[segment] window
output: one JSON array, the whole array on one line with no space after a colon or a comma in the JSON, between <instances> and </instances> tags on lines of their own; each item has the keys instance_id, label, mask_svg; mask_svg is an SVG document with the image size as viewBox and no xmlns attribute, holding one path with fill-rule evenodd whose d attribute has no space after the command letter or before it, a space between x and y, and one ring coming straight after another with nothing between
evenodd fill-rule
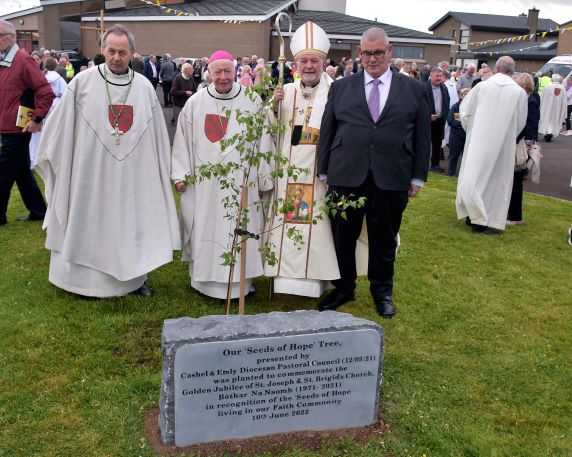
<instances>
[{"instance_id":1,"label":"window","mask_svg":"<svg viewBox=\"0 0 572 457\"><path fill-rule=\"evenodd\" d=\"M452 38L455 39L456 39L456 34L457 30L455 28L452 32Z\"/></svg>"},{"instance_id":2,"label":"window","mask_svg":"<svg viewBox=\"0 0 572 457\"><path fill-rule=\"evenodd\" d=\"M403 46L393 45L393 57L397 58L410 59L423 59L424 53L424 47Z\"/></svg>"},{"instance_id":3,"label":"window","mask_svg":"<svg viewBox=\"0 0 572 457\"><path fill-rule=\"evenodd\" d=\"M461 30L460 35L460 50L468 50L469 36L470 31L471 30L467 29L465 30Z\"/></svg>"}]
</instances>

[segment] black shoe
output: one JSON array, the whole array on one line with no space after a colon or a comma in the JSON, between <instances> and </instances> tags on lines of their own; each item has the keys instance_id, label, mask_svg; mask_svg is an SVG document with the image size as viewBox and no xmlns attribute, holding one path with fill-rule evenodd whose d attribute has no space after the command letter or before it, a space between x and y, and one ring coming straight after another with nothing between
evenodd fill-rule
<instances>
[{"instance_id":1,"label":"black shoe","mask_svg":"<svg viewBox=\"0 0 572 457\"><path fill-rule=\"evenodd\" d=\"M431 171L440 172L444 172L445 170L445 169L439 166L431 166L430 169Z\"/></svg>"},{"instance_id":2,"label":"black shoe","mask_svg":"<svg viewBox=\"0 0 572 457\"><path fill-rule=\"evenodd\" d=\"M44 220L44 216L40 216L34 215L31 213L26 216L21 216L16 219L19 221L29 222L34 221L42 221Z\"/></svg>"},{"instance_id":3,"label":"black shoe","mask_svg":"<svg viewBox=\"0 0 572 457\"><path fill-rule=\"evenodd\" d=\"M318 306L319 311L334 310L348 302L355 300L354 291L348 292L341 292L336 289L334 289L331 293L326 296L323 300L321 300Z\"/></svg>"},{"instance_id":4,"label":"black shoe","mask_svg":"<svg viewBox=\"0 0 572 457\"><path fill-rule=\"evenodd\" d=\"M473 225L469 217L466 217L465 220L465 225L470 226L468 227L473 227Z\"/></svg>"},{"instance_id":5,"label":"black shoe","mask_svg":"<svg viewBox=\"0 0 572 457\"><path fill-rule=\"evenodd\" d=\"M545 137L544 138L546 142L551 142L551 141L553 137L553 135L551 134L547 134L543 136Z\"/></svg>"},{"instance_id":6,"label":"black shoe","mask_svg":"<svg viewBox=\"0 0 572 457\"><path fill-rule=\"evenodd\" d=\"M142 297L148 297L152 296L152 292L151 291L147 285L145 281L142 286L138 289L130 293L130 295L134 295Z\"/></svg>"},{"instance_id":7,"label":"black shoe","mask_svg":"<svg viewBox=\"0 0 572 457\"><path fill-rule=\"evenodd\" d=\"M5 219L0 219L0 226L6 225L7 224L7 220Z\"/></svg>"},{"instance_id":8,"label":"black shoe","mask_svg":"<svg viewBox=\"0 0 572 457\"><path fill-rule=\"evenodd\" d=\"M384 318L393 318L395 314L395 306L391 296L387 296L373 295L374 300L378 314Z\"/></svg>"},{"instance_id":9,"label":"black shoe","mask_svg":"<svg viewBox=\"0 0 572 457\"><path fill-rule=\"evenodd\" d=\"M499 232L493 231L493 230L486 226L477 225L473 225L473 232L478 233L480 233L486 235L498 235L501 233Z\"/></svg>"}]
</instances>

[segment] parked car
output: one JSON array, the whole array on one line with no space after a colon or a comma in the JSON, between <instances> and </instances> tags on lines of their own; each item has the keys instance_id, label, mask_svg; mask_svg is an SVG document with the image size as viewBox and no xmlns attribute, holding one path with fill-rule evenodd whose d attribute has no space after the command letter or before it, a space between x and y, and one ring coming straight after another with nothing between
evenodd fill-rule
<instances>
[{"instance_id":1,"label":"parked car","mask_svg":"<svg viewBox=\"0 0 572 457\"><path fill-rule=\"evenodd\" d=\"M74 50L61 50L56 52L56 56L58 60L64 52L67 54L76 74L79 72L81 66L87 66L89 59L79 52Z\"/></svg>"}]
</instances>

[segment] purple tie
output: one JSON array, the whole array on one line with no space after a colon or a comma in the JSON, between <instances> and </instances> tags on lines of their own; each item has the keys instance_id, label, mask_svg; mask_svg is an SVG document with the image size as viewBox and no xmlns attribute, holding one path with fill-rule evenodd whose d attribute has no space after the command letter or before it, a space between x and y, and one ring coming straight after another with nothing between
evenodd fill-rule
<instances>
[{"instance_id":1,"label":"purple tie","mask_svg":"<svg viewBox=\"0 0 572 457\"><path fill-rule=\"evenodd\" d=\"M379 79L373 79L371 82L372 86L368 101L368 104L371 115L374 122L377 122L380 114L380 98L379 87L378 87L381 82Z\"/></svg>"}]
</instances>

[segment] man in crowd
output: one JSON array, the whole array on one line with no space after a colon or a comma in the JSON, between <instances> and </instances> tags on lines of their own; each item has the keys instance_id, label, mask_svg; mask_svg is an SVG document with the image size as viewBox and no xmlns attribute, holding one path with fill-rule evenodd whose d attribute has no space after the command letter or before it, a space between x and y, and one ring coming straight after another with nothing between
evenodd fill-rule
<instances>
[{"instance_id":1,"label":"man in crowd","mask_svg":"<svg viewBox=\"0 0 572 457\"><path fill-rule=\"evenodd\" d=\"M516 139L526 124L527 112L527 94L511 77L515 70L514 60L508 56L502 56L497 60L494 75L471 90L460 105L460 118L467 135L457 189L456 206L458 219L466 218L466 224L472 226L473 231L486 234L494 234L491 228L501 230L505 228L512 186L515 159Z\"/></svg>"},{"instance_id":2,"label":"man in crowd","mask_svg":"<svg viewBox=\"0 0 572 457\"><path fill-rule=\"evenodd\" d=\"M173 250L180 248L180 237L174 200L169 179L170 145L162 111L154 91L142 75L130 70L128 66L135 49L134 36L123 26L116 25L108 28L101 39L106 63L77 75L70 84L58 107L49 117L39 148L37 170L45 181L48 208L44 225L47 229L46 247L51 251L49 280L59 288L87 297L111 297L133 293L143 296L152 295L145 282L147 273L172 261Z\"/></svg>"},{"instance_id":3,"label":"man in crowd","mask_svg":"<svg viewBox=\"0 0 572 457\"><path fill-rule=\"evenodd\" d=\"M270 135L264 135L259 143L242 144L240 148L232 146L223 151L221 144L223 138L230 138L242 132L245 126L237 121L237 109L244 115L258 111L260 99L251 100L242 86L235 82L233 55L223 50L213 53L209 61L208 75L213 81L206 88L197 92L185 105L180 114L173 146L172 169L171 175L177 191L181 193L181 216L183 228L183 249L182 260L188 261L192 287L207 296L222 299L226 298L230 267L221 265L221 255L230 251L237 215L236 208L227 209L223 203L224 198L232 198L232 190L220 183L217 178L201 179L199 165L204 164L227 164L231 162L241 165L245 158L238 150L244 148L246 152L252 148L264 153L272 151L273 143ZM262 232L263 224L262 213L258 210L255 202L259 200L259 193L270 189L273 185L269 178L270 165L263 160L258 167L251 167L248 177L248 232L258 234ZM247 242L245 276L247 280L246 291L250 290L252 278L263 275L262 259L259 251L260 241L250 238ZM240 259L237 258L230 293L232 298L239 298ZM229 177L241 187L244 171L240 168L232 171ZM196 176L196 182L186 184L188 176Z\"/></svg>"},{"instance_id":4,"label":"man in crowd","mask_svg":"<svg viewBox=\"0 0 572 457\"><path fill-rule=\"evenodd\" d=\"M302 168L307 168L311 171L295 179L286 175L278 181L276 190L278 199L293 207L292 211L285 214L278 208L274 208L271 226L279 228L269 232L269 242L276 247L277 265L266 265L265 274L274 278L274 292L305 296L318 297L325 291L328 281L340 278L330 223L327 215L318 220L327 188L326 184L317 177L316 162L316 146L319 138L322 116L332 80L322 70L324 61L330 46L330 42L324 30L312 22L305 22L292 36L290 47L301 79L282 88L278 87L274 94L276 100L282 100L280 116L285 128L281 154L289 159L288 164ZM287 234L290 228L297 229L304 244L295 244ZM302 216L299 202L307 205Z\"/></svg>"},{"instance_id":5,"label":"man in crowd","mask_svg":"<svg viewBox=\"0 0 572 457\"><path fill-rule=\"evenodd\" d=\"M193 77L193 66L189 63L184 63L182 66L181 73L177 75L173 81L171 91L173 106L173 116L171 122L177 122L180 112L189 98L197 91L197 87Z\"/></svg>"},{"instance_id":6,"label":"man in crowd","mask_svg":"<svg viewBox=\"0 0 572 457\"><path fill-rule=\"evenodd\" d=\"M133 70L134 71L138 73L143 74L144 72L144 63L141 55L137 53L135 53L132 60L131 61L130 65Z\"/></svg>"},{"instance_id":7,"label":"man in crowd","mask_svg":"<svg viewBox=\"0 0 572 457\"><path fill-rule=\"evenodd\" d=\"M478 84L483 81L486 81L491 75L492 77L492 70L487 66L483 67L479 70L479 78L475 79L473 82L471 87L475 87Z\"/></svg>"},{"instance_id":8,"label":"man in crowd","mask_svg":"<svg viewBox=\"0 0 572 457\"><path fill-rule=\"evenodd\" d=\"M75 73L75 71L72 64L69 59L69 55L66 53L62 53L60 57L61 59L65 59L65 63L64 66L66 73L66 81L69 82L74 77Z\"/></svg>"},{"instance_id":9,"label":"man in crowd","mask_svg":"<svg viewBox=\"0 0 572 457\"><path fill-rule=\"evenodd\" d=\"M567 114L567 99L566 88L561 84L562 76L556 73L552 77L552 82L544 87L540 95L541 104L540 105L540 112L539 134L544 135L545 142L549 142L554 138L559 136L561 130Z\"/></svg>"},{"instance_id":10,"label":"man in crowd","mask_svg":"<svg viewBox=\"0 0 572 457\"><path fill-rule=\"evenodd\" d=\"M466 69L465 73L458 79L457 84L457 89L459 92L464 88L471 88L473 82L475 78L476 66L473 64L469 64Z\"/></svg>"},{"instance_id":11,"label":"man in crowd","mask_svg":"<svg viewBox=\"0 0 572 457\"><path fill-rule=\"evenodd\" d=\"M450 101L449 93L447 89L442 83L443 71L438 67L434 67L431 71L430 80L424 83L428 98L431 112L431 171L441 172L446 171L440 165L442 142L444 137L445 123L449 111Z\"/></svg>"},{"instance_id":12,"label":"man in crowd","mask_svg":"<svg viewBox=\"0 0 572 457\"><path fill-rule=\"evenodd\" d=\"M159 81L159 72L160 70L157 63L157 57L154 55L150 55L148 59L144 62L144 70L143 74L151 83L155 90L157 86ZM99 65L96 63L94 58L95 65Z\"/></svg>"},{"instance_id":13,"label":"man in crowd","mask_svg":"<svg viewBox=\"0 0 572 457\"><path fill-rule=\"evenodd\" d=\"M23 50L19 49L16 40L16 30L10 21L0 20L0 226L7 224L6 214L10 195L14 182L17 184L20 194L29 214L19 219L27 221L42 220L47 209L40 190L30 169L29 145L32 133L41 131L42 121L49 111L55 96L50 86L36 62ZM19 108L22 106L29 108L27 112Z\"/></svg>"},{"instance_id":14,"label":"man in crowd","mask_svg":"<svg viewBox=\"0 0 572 457\"><path fill-rule=\"evenodd\" d=\"M351 77L338 80L332 84L322 120L318 150L318 173L329 185L328 193L335 203L344 197L353 200L365 196L365 206L346 211L347 221L339 212L331 217L333 235L341 278L332 282L336 289L319 304L322 310L334 309L354 299L356 272L356 241L361 232L364 216L367 221L369 249L368 277L371 291L378 313L383 317L390 318L396 313L392 297L395 253L402 214L408 204L408 197L416 197L427 176L430 146L430 113L426 92L421 84L414 79L388 68L393 50L386 33L382 28L373 27L365 31L358 47L364 70Z\"/></svg>"},{"instance_id":15,"label":"man in crowd","mask_svg":"<svg viewBox=\"0 0 572 457\"><path fill-rule=\"evenodd\" d=\"M159 74L159 79L161 80L161 84L163 95L164 107L168 107L172 105L171 100L171 92L172 82L174 78L175 68L171 59L171 55L166 53L163 57L163 60Z\"/></svg>"}]
</instances>

